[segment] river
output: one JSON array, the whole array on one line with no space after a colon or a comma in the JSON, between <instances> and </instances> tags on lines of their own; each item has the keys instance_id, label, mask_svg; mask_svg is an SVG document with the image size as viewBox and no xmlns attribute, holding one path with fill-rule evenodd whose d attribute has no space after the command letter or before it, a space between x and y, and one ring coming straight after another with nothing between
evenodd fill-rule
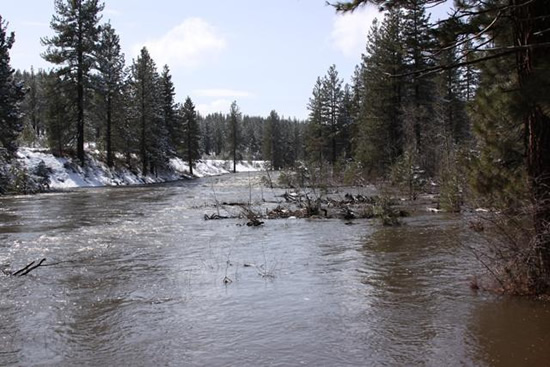
<instances>
[{"instance_id":1,"label":"river","mask_svg":"<svg viewBox=\"0 0 550 367\"><path fill-rule=\"evenodd\" d=\"M152 366L550 366L550 306L524 298L508 298L470 290L470 278L481 268L466 246L471 234L458 215L419 213L405 219L405 226L385 227L373 220L358 220L351 226L338 219L280 219L267 221L263 227L246 227L244 219L204 220L204 214L216 213L216 201L250 201L264 209L263 199L272 203L283 191L261 187L258 174L249 173L214 177L153 186L80 189L68 192L0 198L0 267L17 270L31 261L46 258L45 264L23 277L0 276L0 366ZM234 214L238 207L227 207Z\"/></svg>"}]
</instances>

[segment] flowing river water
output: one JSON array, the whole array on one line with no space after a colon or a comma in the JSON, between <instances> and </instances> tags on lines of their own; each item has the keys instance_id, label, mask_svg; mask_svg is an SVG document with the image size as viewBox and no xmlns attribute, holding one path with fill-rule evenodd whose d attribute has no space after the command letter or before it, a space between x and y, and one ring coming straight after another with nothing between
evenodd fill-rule
<instances>
[{"instance_id":1,"label":"flowing river water","mask_svg":"<svg viewBox=\"0 0 550 367\"><path fill-rule=\"evenodd\" d=\"M0 198L0 267L18 270L31 261L46 258L45 264L23 277L0 276L0 366L155 366L550 366L550 307L545 303L519 298L507 298L470 290L469 282L480 266L465 246L472 235L459 216L416 213L400 227L384 227L374 220L357 220L353 226L337 219L271 219L261 227L246 227L244 219L204 220L204 214L216 213L215 201L275 201L283 191L261 188L258 174L237 174L155 186L87 189L33 196ZM239 208L229 207L234 214Z\"/></svg>"}]
</instances>

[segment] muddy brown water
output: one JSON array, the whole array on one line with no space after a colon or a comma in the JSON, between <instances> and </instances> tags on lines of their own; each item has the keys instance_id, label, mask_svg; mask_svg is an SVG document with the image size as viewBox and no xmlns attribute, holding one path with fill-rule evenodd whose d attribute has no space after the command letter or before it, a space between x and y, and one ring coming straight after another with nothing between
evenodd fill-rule
<instances>
[{"instance_id":1,"label":"muddy brown water","mask_svg":"<svg viewBox=\"0 0 550 367\"><path fill-rule=\"evenodd\" d=\"M383 227L377 221L357 220L353 226L336 219L291 219L269 220L263 227L249 228L242 219L204 221L204 214L216 213L216 201L254 201L258 209L266 210L262 200L273 201L284 191L261 188L258 174L238 174L156 186L89 189L32 196L0 198L0 264L5 269L19 269L32 260L47 258L46 265L23 277L0 276L0 366L96 366L550 366L550 306L526 299L501 297L469 290L470 277L481 268L466 247L472 238L459 216L417 213L399 227Z\"/></svg>"}]
</instances>

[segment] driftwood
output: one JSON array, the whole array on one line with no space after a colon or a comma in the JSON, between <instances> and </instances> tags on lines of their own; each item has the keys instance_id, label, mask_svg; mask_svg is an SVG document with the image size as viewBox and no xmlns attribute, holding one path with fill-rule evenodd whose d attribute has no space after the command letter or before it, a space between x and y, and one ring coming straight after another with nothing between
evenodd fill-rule
<instances>
[{"instance_id":1,"label":"driftwood","mask_svg":"<svg viewBox=\"0 0 550 367\"><path fill-rule=\"evenodd\" d=\"M206 214L204 215L204 219L207 220L218 220L223 219L227 219L231 218L227 216L223 216L215 213L211 215L210 216Z\"/></svg>"},{"instance_id":2,"label":"driftwood","mask_svg":"<svg viewBox=\"0 0 550 367\"><path fill-rule=\"evenodd\" d=\"M249 220L246 225L250 227L252 226L257 227L255 226L260 226L264 224L264 222L256 218L253 218Z\"/></svg>"},{"instance_id":3,"label":"driftwood","mask_svg":"<svg viewBox=\"0 0 550 367\"><path fill-rule=\"evenodd\" d=\"M236 202L222 202L221 205L224 206L245 206L248 204Z\"/></svg>"},{"instance_id":4,"label":"driftwood","mask_svg":"<svg viewBox=\"0 0 550 367\"><path fill-rule=\"evenodd\" d=\"M43 262L47 260L44 258L37 263L34 261L26 265L26 266L15 272L3 271L5 275L12 276L22 276L26 275L43 264Z\"/></svg>"},{"instance_id":5,"label":"driftwood","mask_svg":"<svg viewBox=\"0 0 550 367\"><path fill-rule=\"evenodd\" d=\"M377 196L367 196L359 194L354 195L347 192L341 199L315 197L317 198L312 198L307 194L292 192L286 192L279 197L283 197L286 203L280 203L274 208L261 212L252 210L250 205L237 202L222 202L224 206L241 207L241 214L225 216L215 213L211 215L204 214L204 220L212 220L236 218L247 218L246 226L255 227L264 225L264 220L292 218L337 218L345 220L348 225L353 219L361 219L382 218L385 224L398 224L397 218L408 216L405 211L395 207L397 203L393 200Z\"/></svg>"}]
</instances>

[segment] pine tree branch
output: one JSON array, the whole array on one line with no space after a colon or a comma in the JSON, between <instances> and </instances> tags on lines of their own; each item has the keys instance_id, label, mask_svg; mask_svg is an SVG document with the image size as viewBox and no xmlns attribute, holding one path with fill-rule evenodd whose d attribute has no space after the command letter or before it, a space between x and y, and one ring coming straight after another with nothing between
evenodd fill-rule
<instances>
[{"instance_id":1,"label":"pine tree branch","mask_svg":"<svg viewBox=\"0 0 550 367\"><path fill-rule=\"evenodd\" d=\"M540 36L550 31L550 28L549 28L539 31L533 33L534 36Z\"/></svg>"},{"instance_id":2,"label":"pine tree branch","mask_svg":"<svg viewBox=\"0 0 550 367\"><path fill-rule=\"evenodd\" d=\"M393 78L398 78L416 75L422 77L436 73L441 71L453 69L464 66L475 64L497 58L512 54L518 51L533 48L539 48L550 47L550 41L545 43L542 43L518 46L507 47L487 49L483 49L469 50L472 52L491 52L500 51L493 54L471 60L455 63L450 63L426 68L408 73L396 74L384 73L384 74Z\"/></svg>"},{"instance_id":3,"label":"pine tree branch","mask_svg":"<svg viewBox=\"0 0 550 367\"><path fill-rule=\"evenodd\" d=\"M454 42L448 46L442 48L438 50L439 51L434 54L436 55L442 52L454 49L455 48L466 43L471 42L476 39L478 39L485 34L489 32L500 18L502 14L502 11L499 11L495 17L488 26L483 29L477 33L460 41Z\"/></svg>"}]
</instances>

